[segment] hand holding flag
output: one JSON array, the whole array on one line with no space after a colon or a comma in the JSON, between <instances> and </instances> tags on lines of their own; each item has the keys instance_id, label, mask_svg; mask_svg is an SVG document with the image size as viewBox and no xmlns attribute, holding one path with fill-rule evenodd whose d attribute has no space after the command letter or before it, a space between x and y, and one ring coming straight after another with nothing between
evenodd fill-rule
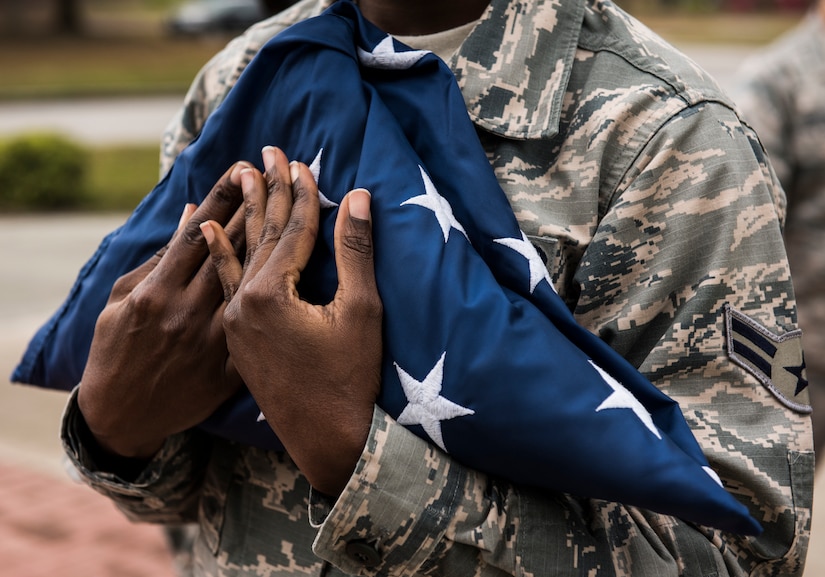
<instances>
[{"instance_id":1,"label":"hand holding flag","mask_svg":"<svg viewBox=\"0 0 825 577\"><path fill-rule=\"evenodd\" d=\"M267 146L263 155L270 186L256 169L242 169L240 176L246 202L247 238L253 249L243 270L228 236L216 222L205 222L201 225L229 303L224 314L227 345L242 378L293 460L316 489L331 496L339 494L349 478L366 443L374 406L380 390L382 349L381 338L382 308L375 281L369 208L370 194L362 189L352 190L341 202L335 226L335 253L339 282L333 301L325 305L314 305L299 299L297 283L315 245L319 220L319 198L316 183L308 167L299 163L288 164L284 153Z\"/></svg>"},{"instance_id":2,"label":"hand holding flag","mask_svg":"<svg viewBox=\"0 0 825 577\"><path fill-rule=\"evenodd\" d=\"M168 436L199 424L242 387L242 382L229 363L222 326L225 305L219 284L198 228L200 222L210 219L226 224L226 242L240 246L244 228L243 211L237 210L242 199L239 174L243 165L235 165L220 178L199 208L186 204L176 232L170 242L140 266L123 276L115 283L108 301L99 317L78 396L78 402L90 429L103 449L121 456L147 458L155 454Z\"/></svg>"}]
</instances>

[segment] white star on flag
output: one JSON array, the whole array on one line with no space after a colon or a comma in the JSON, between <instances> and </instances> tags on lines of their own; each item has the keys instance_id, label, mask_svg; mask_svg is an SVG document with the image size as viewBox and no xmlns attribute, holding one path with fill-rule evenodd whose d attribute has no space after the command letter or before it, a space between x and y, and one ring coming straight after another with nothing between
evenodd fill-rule
<instances>
[{"instance_id":1,"label":"white star on flag","mask_svg":"<svg viewBox=\"0 0 825 577\"><path fill-rule=\"evenodd\" d=\"M380 43L376 45L372 52L368 52L359 47L358 50L358 57L361 64L367 67L392 70L401 70L410 68L419 60L424 56L431 52L426 50L415 50L396 52L392 37L388 34Z\"/></svg>"},{"instance_id":2,"label":"white star on flag","mask_svg":"<svg viewBox=\"0 0 825 577\"><path fill-rule=\"evenodd\" d=\"M317 185L320 177L321 163L323 148L321 148L312 162L309 167L308 167ZM320 205L321 209L338 207L338 204L328 199L319 188L318 192Z\"/></svg>"},{"instance_id":3,"label":"white star on flag","mask_svg":"<svg viewBox=\"0 0 825 577\"><path fill-rule=\"evenodd\" d=\"M702 468L719 486L724 487L723 483L718 475L714 470L707 466L703 466Z\"/></svg>"},{"instance_id":4,"label":"white star on flag","mask_svg":"<svg viewBox=\"0 0 825 577\"><path fill-rule=\"evenodd\" d=\"M266 421L266 418L262 411L261 411L258 416L256 420L256 422Z\"/></svg>"},{"instance_id":5,"label":"white star on flag","mask_svg":"<svg viewBox=\"0 0 825 577\"><path fill-rule=\"evenodd\" d=\"M542 279L546 280L552 289L556 291L546 266L542 260L538 252L530 241L525 233L521 231L522 239L508 238L494 239L494 242L508 247L520 254L528 260L530 276L530 293L532 294L539 283Z\"/></svg>"},{"instance_id":6,"label":"white star on flag","mask_svg":"<svg viewBox=\"0 0 825 577\"><path fill-rule=\"evenodd\" d=\"M625 387L609 374L602 369L591 360L589 360L590 364L596 369L605 381L614 391L596 409L596 413L605 409L631 409L642 422L657 438L662 439L661 434L655 425L650 414L636 397Z\"/></svg>"},{"instance_id":7,"label":"white star on flag","mask_svg":"<svg viewBox=\"0 0 825 577\"><path fill-rule=\"evenodd\" d=\"M446 351L423 381L418 381L408 374L396 362L394 364L409 404L404 409L396 421L403 426L420 424L428 435L442 450L447 451L442 438L441 421L463 416L475 414L473 410L468 409L450 401L440 395L443 381L443 369Z\"/></svg>"},{"instance_id":8,"label":"white star on flag","mask_svg":"<svg viewBox=\"0 0 825 577\"><path fill-rule=\"evenodd\" d=\"M421 206L433 211L437 219L443 234L445 243L448 241L450 230L454 228L459 231L467 238L467 234L462 226L453 215L452 208L448 201L439 194L430 178L427 174L423 167L419 166L425 189L425 194L414 197L402 203L401 206L412 204Z\"/></svg>"}]
</instances>

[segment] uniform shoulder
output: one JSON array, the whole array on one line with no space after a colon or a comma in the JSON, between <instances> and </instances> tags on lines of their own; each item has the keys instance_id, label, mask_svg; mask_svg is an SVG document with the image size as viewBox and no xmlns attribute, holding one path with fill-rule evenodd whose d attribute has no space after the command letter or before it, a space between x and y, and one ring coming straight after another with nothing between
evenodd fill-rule
<instances>
[{"instance_id":1,"label":"uniform shoulder","mask_svg":"<svg viewBox=\"0 0 825 577\"><path fill-rule=\"evenodd\" d=\"M657 84L660 88L659 97L675 97L684 100L688 107L707 101L715 101L731 107L732 102L712 76L689 57L651 30L644 24L608 0L587 0L579 48L593 53L593 58L611 61L614 69L616 58L624 64L622 76L616 78L630 88L645 85Z\"/></svg>"}]
</instances>

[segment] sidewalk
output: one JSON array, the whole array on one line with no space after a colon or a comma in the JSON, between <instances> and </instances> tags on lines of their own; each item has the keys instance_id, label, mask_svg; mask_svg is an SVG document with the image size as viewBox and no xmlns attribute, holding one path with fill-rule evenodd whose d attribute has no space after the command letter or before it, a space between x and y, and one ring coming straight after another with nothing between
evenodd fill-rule
<instances>
[{"instance_id":1,"label":"sidewalk","mask_svg":"<svg viewBox=\"0 0 825 577\"><path fill-rule=\"evenodd\" d=\"M6 272L0 278L0 362L0 577L174 577L173 563L160 527L143 524L132 524L106 499L85 486L73 482L61 466L62 451L58 438L59 421L66 398L65 393L9 384L7 379L33 333L51 314L68 292L77 272L104 234L122 222L125 216L52 215L48 217L0 217L0 264Z\"/></svg>"},{"instance_id":2,"label":"sidewalk","mask_svg":"<svg viewBox=\"0 0 825 577\"><path fill-rule=\"evenodd\" d=\"M174 577L172 560L159 527L142 524L132 524L108 501L87 488L71 481L24 467L0 463L0 575L11 577Z\"/></svg>"}]
</instances>

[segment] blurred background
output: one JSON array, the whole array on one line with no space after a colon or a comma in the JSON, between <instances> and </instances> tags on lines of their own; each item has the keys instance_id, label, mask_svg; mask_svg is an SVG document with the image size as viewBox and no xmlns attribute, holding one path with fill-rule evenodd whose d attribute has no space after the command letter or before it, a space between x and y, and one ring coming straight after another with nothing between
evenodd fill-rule
<instances>
[{"instance_id":1,"label":"blurred background","mask_svg":"<svg viewBox=\"0 0 825 577\"><path fill-rule=\"evenodd\" d=\"M8 378L32 335L64 299L78 271L105 234L119 225L158 179L159 143L162 131L179 106L189 84L202 65L246 26L293 3L289 0L0 0L0 387L0 577L46 577L164 577L176 574L164 535L156 527L130 524L105 500L70 479L63 466L57 429L66 394L9 384ZM809 6L807 0L617 0L620 5L692 57L726 87L742 60L798 23ZM825 576L825 511L815 507L813 540L805 577ZM816 494L825 494L825 479L820 475Z\"/></svg>"}]
</instances>

